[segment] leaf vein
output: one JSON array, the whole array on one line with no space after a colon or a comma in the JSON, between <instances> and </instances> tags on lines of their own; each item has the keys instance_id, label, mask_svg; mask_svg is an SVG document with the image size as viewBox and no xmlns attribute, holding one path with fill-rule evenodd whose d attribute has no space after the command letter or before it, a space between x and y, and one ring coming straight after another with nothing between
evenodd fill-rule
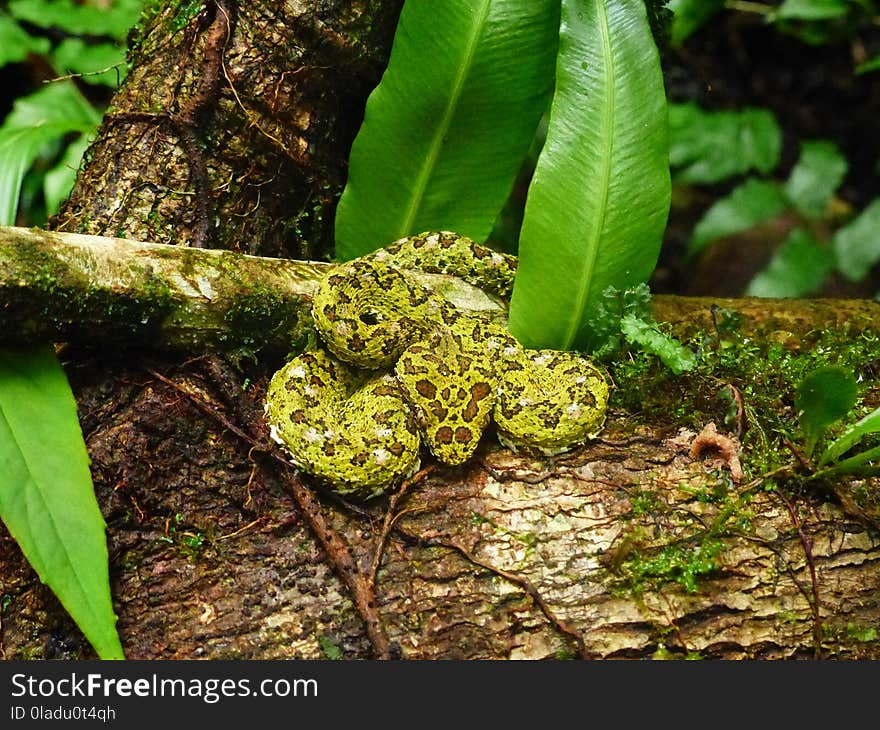
<instances>
[{"instance_id":1,"label":"leaf vein","mask_svg":"<svg viewBox=\"0 0 880 730\"><path fill-rule=\"evenodd\" d=\"M468 74L474 62L476 51L488 17L491 0L483 0L479 13L479 21L474 24L474 29L468 41L463 63L448 99L441 123L437 126L427 154L419 171L413 189L413 195L402 222L398 237L418 232L411 229L422 203L429 179L439 157L443 141L448 132Z\"/></svg>"},{"instance_id":2,"label":"leaf vein","mask_svg":"<svg viewBox=\"0 0 880 730\"><path fill-rule=\"evenodd\" d=\"M561 349L571 349L574 345L580 324L584 319L584 311L589 300L593 276L597 261L600 241L605 225L610 187L611 162L614 149L615 81L616 72L611 44L610 31L607 12L603 0L595 0L598 18L597 25L602 38L602 48L605 59L604 72L605 77L602 122L599 137L604 147L601 157L601 167L600 176L603 182L599 185L600 195L597 210L598 214L589 236L584 265L575 299L575 303Z\"/></svg>"}]
</instances>

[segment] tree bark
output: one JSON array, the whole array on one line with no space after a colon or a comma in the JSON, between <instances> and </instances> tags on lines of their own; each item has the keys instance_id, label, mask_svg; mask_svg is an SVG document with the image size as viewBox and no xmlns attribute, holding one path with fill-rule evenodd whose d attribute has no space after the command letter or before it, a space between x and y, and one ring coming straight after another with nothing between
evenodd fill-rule
<instances>
[{"instance_id":1,"label":"tree bark","mask_svg":"<svg viewBox=\"0 0 880 730\"><path fill-rule=\"evenodd\" d=\"M766 466L722 427L727 406L715 398L728 382L684 374L649 395L663 407L639 408L637 395L616 389L602 437L565 456L537 459L503 450L488 435L474 460L461 468L438 468L401 497L375 585L375 617L396 655L406 658L684 657L763 658L809 657L880 658L880 545L873 480L806 481L795 459ZM339 565L339 546L318 530L299 493L304 483L239 434L253 420L277 356L238 362L239 371L207 356L193 360L125 345L89 347L69 333L63 360L78 401L98 501L108 525L112 593L125 654L131 659L371 657L376 653L375 631ZM381 73L401 1L149 5L132 50L133 71L116 98L70 200L54 225L62 231L204 245L271 257L318 257L328 253L333 209L345 175L345 160L368 92ZM0 650L5 658L91 657L92 650L4 530L0 535ZM729 302L711 302L740 312L755 347L809 348L813 332L845 321L852 341L876 336L877 308L874 304ZM353 556L355 571L369 575L389 501L352 506L318 490L323 521ZM656 298L656 312L683 332L716 333L710 302ZM755 398L781 387L751 370L736 381ZM697 416L682 412L684 402L710 403ZM693 433L711 420L722 435ZM779 410L791 409L790 393L779 393ZM872 384L864 399L876 406L880 393ZM743 461L744 477L734 480L735 455Z\"/></svg>"},{"instance_id":2,"label":"tree bark","mask_svg":"<svg viewBox=\"0 0 880 730\"><path fill-rule=\"evenodd\" d=\"M149 1L129 49L130 73L114 98L70 198L53 225L58 230L227 249L282 258L317 258L332 250L333 211L346 176L347 152L361 122L366 97L382 74L403 0L316 0L309 2L210 0L201 4Z\"/></svg>"}]
</instances>

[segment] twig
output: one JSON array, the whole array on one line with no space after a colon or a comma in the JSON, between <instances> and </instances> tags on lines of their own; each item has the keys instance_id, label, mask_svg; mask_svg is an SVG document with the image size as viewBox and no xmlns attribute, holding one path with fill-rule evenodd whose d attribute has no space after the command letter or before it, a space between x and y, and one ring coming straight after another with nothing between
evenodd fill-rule
<instances>
[{"instance_id":1,"label":"twig","mask_svg":"<svg viewBox=\"0 0 880 730\"><path fill-rule=\"evenodd\" d=\"M202 398L181 385L152 369L147 368L147 370L152 376L186 396L201 410L213 418L234 434L262 451L269 451L267 444L261 444L235 425L227 418L210 404L203 400Z\"/></svg>"},{"instance_id":2,"label":"twig","mask_svg":"<svg viewBox=\"0 0 880 730\"><path fill-rule=\"evenodd\" d=\"M784 446L792 453L800 464L808 473L812 474L815 470L815 469L809 458L788 438L784 436L783 441Z\"/></svg>"},{"instance_id":3,"label":"twig","mask_svg":"<svg viewBox=\"0 0 880 730\"><path fill-rule=\"evenodd\" d=\"M814 650L814 658L821 659L822 625L820 611L820 599L815 562L812 552L812 542L804 532L802 523L794 507L784 494L777 492L777 494L787 510L798 533L799 539L803 548L810 573L812 586L812 600L809 601L813 618Z\"/></svg>"},{"instance_id":4,"label":"twig","mask_svg":"<svg viewBox=\"0 0 880 730\"><path fill-rule=\"evenodd\" d=\"M557 616L550 607L532 583L524 576L500 568L478 558L457 540L446 540L416 536L419 541L426 545L445 547L456 551L473 564L495 574L520 587L526 594L530 596L548 621L560 632L568 636L576 643L577 653L580 659L590 659L595 656L588 651L582 633Z\"/></svg>"},{"instance_id":5,"label":"twig","mask_svg":"<svg viewBox=\"0 0 880 730\"><path fill-rule=\"evenodd\" d=\"M125 61L121 61L101 69L89 72L85 72L71 73L61 76L54 77L43 81L44 84L52 83L77 78L99 75L111 70L115 69L117 78L116 83L117 88L120 84L119 68L125 65Z\"/></svg>"},{"instance_id":6,"label":"twig","mask_svg":"<svg viewBox=\"0 0 880 730\"><path fill-rule=\"evenodd\" d=\"M422 482L436 469L436 465L432 464L420 470L409 479L404 481L399 488L391 497L388 504L382 529L377 540L373 560L367 578L369 585L375 591L376 579L380 565L382 561L389 536L396 521L403 513L397 512L397 507L404 497L413 486Z\"/></svg>"},{"instance_id":7,"label":"twig","mask_svg":"<svg viewBox=\"0 0 880 730\"><path fill-rule=\"evenodd\" d=\"M182 386L150 369L152 375L189 398L197 407L220 423L255 449L265 452L279 464L284 467L282 473L285 482L299 510L305 518L309 526L333 564L339 577L350 592L363 621L376 658L385 660L392 659L391 645L378 614L372 587L360 570L345 542L329 524L317 499L312 491L306 487L294 472L293 467L276 449L267 446L240 429L199 396Z\"/></svg>"}]
</instances>

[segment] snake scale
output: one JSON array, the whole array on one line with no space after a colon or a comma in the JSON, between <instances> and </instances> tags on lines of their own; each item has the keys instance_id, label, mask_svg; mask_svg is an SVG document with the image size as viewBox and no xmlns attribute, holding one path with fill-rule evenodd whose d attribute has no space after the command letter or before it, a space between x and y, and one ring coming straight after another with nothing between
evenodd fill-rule
<instances>
[{"instance_id":1,"label":"snake scale","mask_svg":"<svg viewBox=\"0 0 880 730\"><path fill-rule=\"evenodd\" d=\"M415 281L407 272L414 270L454 275L502 297L510 296L516 265L515 257L499 254L460 235L443 231L410 236L365 257L333 267L318 285L312 308L315 327L323 344L290 360L271 378L264 410L273 435L301 470L344 494L366 499L385 493L417 470L423 445L441 463L459 466L473 455L483 434L492 423L501 443L510 448L548 454L562 453L598 434L604 422L609 390L605 377L593 363L575 353L524 349L502 326L459 311L443 297Z\"/></svg>"}]
</instances>

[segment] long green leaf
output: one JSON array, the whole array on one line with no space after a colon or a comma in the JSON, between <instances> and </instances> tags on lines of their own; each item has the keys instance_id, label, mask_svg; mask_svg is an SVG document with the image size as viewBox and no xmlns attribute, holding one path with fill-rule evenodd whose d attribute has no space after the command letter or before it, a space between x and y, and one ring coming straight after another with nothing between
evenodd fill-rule
<instances>
[{"instance_id":1,"label":"long green leaf","mask_svg":"<svg viewBox=\"0 0 880 730\"><path fill-rule=\"evenodd\" d=\"M100 119L99 115L83 97L70 81L50 85L35 93L17 100L12 111L0 127L0 225L13 225L23 178L29 167L48 144L70 132L77 131L88 134L94 131Z\"/></svg>"},{"instance_id":2,"label":"long green leaf","mask_svg":"<svg viewBox=\"0 0 880 730\"><path fill-rule=\"evenodd\" d=\"M96 502L72 392L51 347L23 351L0 350L0 517L43 582L50 587L101 657L108 659L124 658L116 630L109 585L105 524Z\"/></svg>"},{"instance_id":3,"label":"long green leaf","mask_svg":"<svg viewBox=\"0 0 880 730\"><path fill-rule=\"evenodd\" d=\"M431 229L449 229L484 241L508 195L551 95L559 4L554 0L409 0L402 11L387 71L367 102L364 122L351 151L348 182L336 214L336 254L341 260L356 257L405 235Z\"/></svg>"},{"instance_id":4,"label":"long green leaf","mask_svg":"<svg viewBox=\"0 0 880 730\"><path fill-rule=\"evenodd\" d=\"M827 464L836 460L869 434L880 432L880 407L874 411L845 429L841 436L834 440L823 453L819 461L820 466Z\"/></svg>"},{"instance_id":5,"label":"long green leaf","mask_svg":"<svg viewBox=\"0 0 880 730\"><path fill-rule=\"evenodd\" d=\"M864 476L876 476L880 471L875 467L870 467L866 468L865 465L880 459L880 447L875 447L843 460L826 469L822 469L815 474L818 476L829 476L833 474L860 474Z\"/></svg>"},{"instance_id":6,"label":"long green leaf","mask_svg":"<svg viewBox=\"0 0 880 730\"><path fill-rule=\"evenodd\" d=\"M596 344L587 323L608 285L624 290L647 280L656 264L669 207L670 195L665 96L657 51L646 20L644 3L631 0L563 0L557 81L546 141L529 191L520 242L520 261L511 303L510 328L527 347L588 348Z\"/></svg>"}]
</instances>

